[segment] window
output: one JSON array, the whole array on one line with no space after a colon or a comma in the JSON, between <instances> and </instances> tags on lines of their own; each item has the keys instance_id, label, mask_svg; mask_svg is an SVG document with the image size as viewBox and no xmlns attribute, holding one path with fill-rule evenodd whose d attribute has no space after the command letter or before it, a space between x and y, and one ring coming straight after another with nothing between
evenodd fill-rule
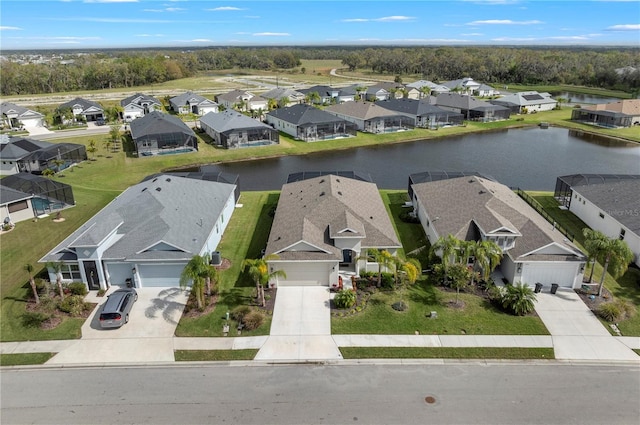
<instances>
[{"instance_id":1,"label":"window","mask_svg":"<svg viewBox=\"0 0 640 425\"><path fill-rule=\"evenodd\" d=\"M604 213L600 212L599 215L600 218L603 219L604 219L605 215L604 217Z\"/></svg>"},{"instance_id":2,"label":"window","mask_svg":"<svg viewBox=\"0 0 640 425\"><path fill-rule=\"evenodd\" d=\"M620 240L624 240L625 235L626 233L625 229L621 229L620 231L619 238Z\"/></svg>"},{"instance_id":3,"label":"window","mask_svg":"<svg viewBox=\"0 0 640 425\"><path fill-rule=\"evenodd\" d=\"M80 270L78 264L63 264L62 266L61 273L64 280L82 280Z\"/></svg>"},{"instance_id":4,"label":"window","mask_svg":"<svg viewBox=\"0 0 640 425\"><path fill-rule=\"evenodd\" d=\"M16 202L12 204L8 205L8 212L11 213L28 209L28 205L27 201L19 201L21 202Z\"/></svg>"}]
</instances>

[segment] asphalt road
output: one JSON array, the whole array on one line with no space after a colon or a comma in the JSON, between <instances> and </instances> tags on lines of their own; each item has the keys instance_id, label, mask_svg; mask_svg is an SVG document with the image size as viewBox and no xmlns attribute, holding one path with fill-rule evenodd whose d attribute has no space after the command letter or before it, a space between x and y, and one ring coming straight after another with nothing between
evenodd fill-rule
<instances>
[{"instance_id":1,"label":"asphalt road","mask_svg":"<svg viewBox=\"0 0 640 425\"><path fill-rule=\"evenodd\" d=\"M523 362L487 364L473 363L397 365L295 365L265 366L208 364L134 368L4 369L1 375L1 423L68 424L144 423L149 424L268 424L355 424L637 424L640 417L640 368L636 366L533 364Z\"/></svg>"}]
</instances>

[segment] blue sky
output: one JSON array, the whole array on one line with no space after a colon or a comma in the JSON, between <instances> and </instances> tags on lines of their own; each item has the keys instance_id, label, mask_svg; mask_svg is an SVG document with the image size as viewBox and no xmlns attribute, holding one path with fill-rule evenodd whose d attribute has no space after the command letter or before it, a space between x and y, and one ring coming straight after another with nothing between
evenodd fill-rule
<instances>
[{"instance_id":1,"label":"blue sky","mask_svg":"<svg viewBox=\"0 0 640 425\"><path fill-rule=\"evenodd\" d=\"M640 45L640 1L604 0L562 1L520 0L379 1L375 0L337 1L292 1L118 0L3 0L0 4L0 49L67 49L162 46L175 47L234 45L368 45L402 44L413 45Z\"/></svg>"}]
</instances>

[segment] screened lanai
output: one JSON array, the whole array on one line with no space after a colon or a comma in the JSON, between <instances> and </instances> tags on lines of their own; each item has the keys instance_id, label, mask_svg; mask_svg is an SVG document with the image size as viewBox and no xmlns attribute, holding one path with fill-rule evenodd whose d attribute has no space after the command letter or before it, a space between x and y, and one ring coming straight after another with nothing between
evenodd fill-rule
<instances>
[{"instance_id":1,"label":"screened lanai","mask_svg":"<svg viewBox=\"0 0 640 425\"><path fill-rule=\"evenodd\" d=\"M571 189L574 187L597 184L601 184L633 179L640 179L640 175L628 174L575 174L557 177L554 196L560 203L563 206L569 208L571 202L573 190Z\"/></svg>"},{"instance_id":2,"label":"screened lanai","mask_svg":"<svg viewBox=\"0 0 640 425\"><path fill-rule=\"evenodd\" d=\"M34 195L32 202L34 212L36 216L52 213L75 205L75 202L72 189L70 185L33 174L23 172L8 176L2 179L2 185L24 193Z\"/></svg>"}]
</instances>

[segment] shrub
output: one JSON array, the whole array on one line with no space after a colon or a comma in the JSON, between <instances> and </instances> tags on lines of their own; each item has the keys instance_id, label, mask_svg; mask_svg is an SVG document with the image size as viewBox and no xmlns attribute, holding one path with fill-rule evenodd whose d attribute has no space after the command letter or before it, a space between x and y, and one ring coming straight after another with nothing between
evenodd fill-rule
<instances>
[{"instance_id":1,"label":"shrub","mask_svg":"<svg viewBox=\"0 0 640 425\"><path fill-rule=\"evenodd\" d=\"M233 309L231 313L231 318L236 321L240 323L244 320L245 316L251 312L252 311L251 307L245 305L241 305Z\"/></svg>"},{"instance_id":2,"label":"shrub","mask_svg":"<svg viewBox=\"0 0 640 425\"><path fill-rule=\"evenodd\" d=\"M67 286L71 294L76 295L84 296L87 295L88 291L85 284L81 282L75 282L71 283Z\"/></svg>"},{"instance_id":3,"label":"shrub","mask_svg":"<svg viewBox=\"0 0 640 425\"><path fill-rule=\"evenodd\" d=\"M355 292L347 289L343 289L336 294L334 300L336 307L341 308L351 308L356 302L357 297Z\"/></svg>"},{"instance_id":4,"label":"shrub","mask_svg":"<svg viewBox=\"0 0 640 425\"><path fill-rule=\"evenodd\" d=\"M392 273L384 272L381 275L381 287L390 289L394 287L394 276Z\"/></svg>"},{"instance_id":5,"label":"shrub","mask_svg":"<svg viewBox=\"0 0 640 425\"><path fill-rule=\"evenodd\" d=\"M44 294L40 296L40 303L38 309L42 312L49 313L47 314L52 314L56 311L57 307L57 303L56 299L53 298L46 294Z\"/></svg>"},{"instance_id":6,"label":"shrub","mask_svg":"<svg viewBox=\"0 0 640 425\"><path fill-rule=\"evenodd\" d=\"M398 301L392 304L392 308L397 311L405 311L408 309L408 305L404 302L402 301Z\"/></svg>"},{"instance_id":7,"label":"shrub","mask_svg":"<svg viewBox=\"0 0 640 425\"><path fill-rule=\"evenodd\" d=\"M606 321L614 323L633 317L636 311L635 306L629 302L624 300L619 299L614 301L601 304L597 310L597 314Z\"/></svg>"},{"instance_id":8,"label":"shrub","mask_svg":"<svg viewBox=\"0 0 640 425\"><path fill-rule=\"evenodd\" d=\"M253 310L244 316L243 324L246 330L254 330L261 326L264 321L264 317L263 313L257 310Z\"/></svg>"},{"instance_id":9,"label":"shrub","mask_svg":"<svg viewBox=\"0 0 640 425\"><path fill-rule=\"evenodd\" d=\"M47 292L49 285L48 281L42 278L35 278L34 281L36 285L36 289L39 295Z\"/></svg>"},{"instance_id":10,"label":"shrub","mask_svg":"<svg viewBox=\"0 0 640 425\"><path fill-rule=\"evenodd\" d=\"M67 297L58 304L58 309L69 314L73 316L77 316L81 314L85 308L84 304L83 296L77 295L72 295Z\"/></svg>"},{"instance_id":11,"label":"shrub","mask_svg":"<svg viewBox=\"0 0 640 425\"><path fill-rule=\"evenodd\" d=\"M535 304L536 296L532 288L525 284L521 283L507 286L502 298L502 306L513 314L521 316L525 315L534 310Z\"/></svg>"},{"instance_id":12,"label":"shrub","mask_svg":"<svg viewBox=\"0 0 640 425\"><path fill-rule=\"evenodd\" d=\"M420 223L419 219L416 214L412 211L408 211L404 210L406 211L402 211L399 215L400 220L404 222L409 223L415 224Z\"/></svg>"},{"instance_id":13,"label":"shrub","mask_svg":"<svg viewBox=\"0 0 640 425\"><path fill-rule=\"evenodd\" d=\"M36 328L41 326L43 322L49 319L51 315L41 312L26 312L22 317L23 325L26 327Z\"/></svg>"},{"instance_id":14,"label":"shrub","mask_svg":"<svg viewBox=\"0 0 640 425\"><path fill-rule=\"evenodd\" d=\"M361 269L359 273L360 277L363 279L369 279L374 277L376 273L374 272L367 271L363 269Z\"/></svg>"}]
</instances>

